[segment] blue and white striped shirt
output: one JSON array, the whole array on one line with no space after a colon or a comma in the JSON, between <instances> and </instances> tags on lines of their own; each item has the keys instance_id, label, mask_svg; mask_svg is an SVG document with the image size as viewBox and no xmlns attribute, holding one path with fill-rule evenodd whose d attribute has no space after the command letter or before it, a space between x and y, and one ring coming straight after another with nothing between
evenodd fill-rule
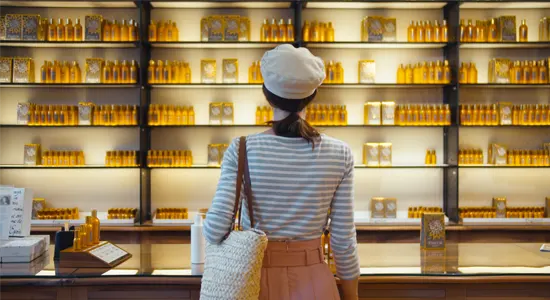
<instances>
[{"instance_id":1,"label":"blue and white striped shirt","mask_svg":"<svg viewBox=\"0 0 550 300\"><path fill-rule=\"evenodd\" d=\"M323 135L312 151L312 145L302 138L291 138L259 133L247 137L247 149L252 187L255 228L264 231L270 241L293 240L307 240L319 238L327 224L329 207L331 212L330 219L331 244L337 268L337 275L343 279L355 279L360 273L357 251L356 232L353 217L353 156L349 147L343 142ZM221 169L221 175L213 201L204 224L204 232L207 242L219 244L230 229L235 198L239 141L237 137L230 145L225 154ZM243 213L243 227L249 228L248 213L245 206Z\"/></svg>"}]
</instances>

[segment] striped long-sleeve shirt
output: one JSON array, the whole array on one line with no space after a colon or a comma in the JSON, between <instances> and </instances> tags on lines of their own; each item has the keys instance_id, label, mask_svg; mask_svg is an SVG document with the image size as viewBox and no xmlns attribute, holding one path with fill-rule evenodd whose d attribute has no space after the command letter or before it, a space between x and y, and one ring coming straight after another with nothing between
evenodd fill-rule
<instances>
[{"instance_id":1,"label":"striped long-sleeve shirt","mask_svg":"<svg viewBox=\"0 0 550 300\"><path fill-rule=\"evenodd\" d=\"M247 137L247 150L252 188L255 228L264 231L271 241L319 239L330 218L331 244L337 268L337 275L343 279L353 279L359 276L359 264L357 252L356 231L353 219L353 156L350 149L345 143L324 135L312 151L312 145L302 138L291 138L265 134L255 134ZM219 244L230 229L235 199L239 141L238 137L231 143L224 156L221 171L221 175L213 201L204 224L204 232L207 242ZM248 212L245 205L243 212L243 227L249 228ZM330 207L331 216L327 215Z\"/></svg>"}]
</instances>

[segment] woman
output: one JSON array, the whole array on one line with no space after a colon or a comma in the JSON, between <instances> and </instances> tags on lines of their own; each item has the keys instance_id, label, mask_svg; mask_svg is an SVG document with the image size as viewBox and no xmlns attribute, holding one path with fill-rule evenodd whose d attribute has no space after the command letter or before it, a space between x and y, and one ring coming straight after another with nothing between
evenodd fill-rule
<instances>
[{"instance_id":1,"label":"woman","mask_svg":"<svg viewBox=\"0 0 550 300\"><path fill-rule=\"evenodd\" d=\"M356 232L353 220L353 157L350 149L345 143L319 133L303 119L303 110L316 97L317 89L325 78L324 62L304 48L297 49L290 45L282 45L264 54L261 63L261 70L264 80L263 92L267 100L274 109L274 119L271 130L247 136L247 149L252 187L255 228L265 232L269 240L262 271L260 299L271 300L300 299L340 299L334 278L327 265L323 262L320 238L328 223L330 227L331 242L344 299L357 299L359 267L356 245ZM235 139L225 153L217 190L204 225L204 232L207 242L219 244L230 229L235 198L239 140ZM246 207L242 214L245 227L249 223Z\"/></svg>"}]
</instances>

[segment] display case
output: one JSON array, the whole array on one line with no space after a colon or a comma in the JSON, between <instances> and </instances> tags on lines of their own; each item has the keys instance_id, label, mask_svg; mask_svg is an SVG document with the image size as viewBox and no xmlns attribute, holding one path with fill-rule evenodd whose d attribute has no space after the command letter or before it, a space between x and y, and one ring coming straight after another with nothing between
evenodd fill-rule
<instances>
[{"instance_id":1,"label":"display case","mask_svg":"<svg viewBox=\"0 0 550 300\"><path fill-rule=\"evenodd\" d=\"M115 226L153 227L185 230L199 210L210 206L221 170L211 155L222 155L224 148L233 138L267 130L258 119L266 106L256 65L265 51L285 42L308 49L325 61L331 79L321 86L310 115L345 113L345 122L317 122L320 131L344 141L353 149L355 164L355 220L358 230L384 231L419 231L421 213L443 210L448 229L465 230L480 228L550 229L548 176L550 164L546 162L550 148L550 122L548 114L550 91L548 72L550 41L548 35L549 4L543 1L197 1L2 1L2 15L39 15L43 18L78 18L83 22L87 15L100 15L109 20L138 22L137 40L99 40L65 41L1 39L2 57L31 57L35 63L31 82L0 82L0 183L30 188L52 208L77 207L84 212L96 209L107 217L109 208L136 208L136 220L112 221ZM98 118L115 113L117 121L104 123L92 121L86 125L71 125L56 123L18 124L18 103L30 103L55 112L57 106L72 106L91 101ZM85 61L89 57L138 63L138 80L114 82L101 73L95 82L86 82ZM42 151L84 151L86 165L24 165L24 144L40 144ZM537 81L501 82L490 64L491 59L536 62ZM79 61L82 72L81 82L42 82L41 66L45 60ZM517 41L501 39L488 42L480 31L492 28L484 23L502 16L515 16ZM465 121L468 116L500 117L507 106L512 124ZM393 214L375 214L373 200L380 198L392 199ZM469 19L479 21L480 39L464 39ZM506 217L494 218L493 198L506 198ZM520 115L522 107L540 121L513 122L514 112ZM157 218L158 209L187 209L171 218ZM409 35L414 28L439 37L420 40ZM265 30L285 30L284 41L274 41ZM500 148L506 164L489 164ZM136 123L120 121L136 107ZM129 151L137 151L132 164L122 163ZM519 41L522 20L526 20L528 33ZM431 32L415 24L429 20ZM375 149L371 144L376 144L377 163L368 154ZM462 64L474 63L477 70L465 69ZM221 114L219 121L214 121L213 107ZM509 156L518 156L520 163L508 162ZM490 144L502 145L493 152ZM292 40L287 30L294 28ZM422 81L423 67L428 77ZM521 163L522 152L528 161ZM509 35L511 27L502 26ZM324 38L315 36L324 31Z\"/></svg>"}]
</instances>

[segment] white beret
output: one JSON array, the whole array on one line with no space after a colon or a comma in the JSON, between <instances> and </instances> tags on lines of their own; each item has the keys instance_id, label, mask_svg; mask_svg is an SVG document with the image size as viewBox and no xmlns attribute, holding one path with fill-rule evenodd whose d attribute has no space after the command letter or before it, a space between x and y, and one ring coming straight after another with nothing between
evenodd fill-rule
<instances>
[{"instance_id":1,"label":"white beret","mask_svg":"<svg viewBox=\"0 0 550 300\"><path fill-rule=\"evenodd\" d=\"M269 91L277 96L288 99L302 99L311 96L322 83L326 77L324 64L323 60L315 56L306 48L296 48L289 44L284 44L278 46L272 50L267 51L262 58L261 63L261 73L263 77L265 86Z\"/></svg>"}]
</instances>

